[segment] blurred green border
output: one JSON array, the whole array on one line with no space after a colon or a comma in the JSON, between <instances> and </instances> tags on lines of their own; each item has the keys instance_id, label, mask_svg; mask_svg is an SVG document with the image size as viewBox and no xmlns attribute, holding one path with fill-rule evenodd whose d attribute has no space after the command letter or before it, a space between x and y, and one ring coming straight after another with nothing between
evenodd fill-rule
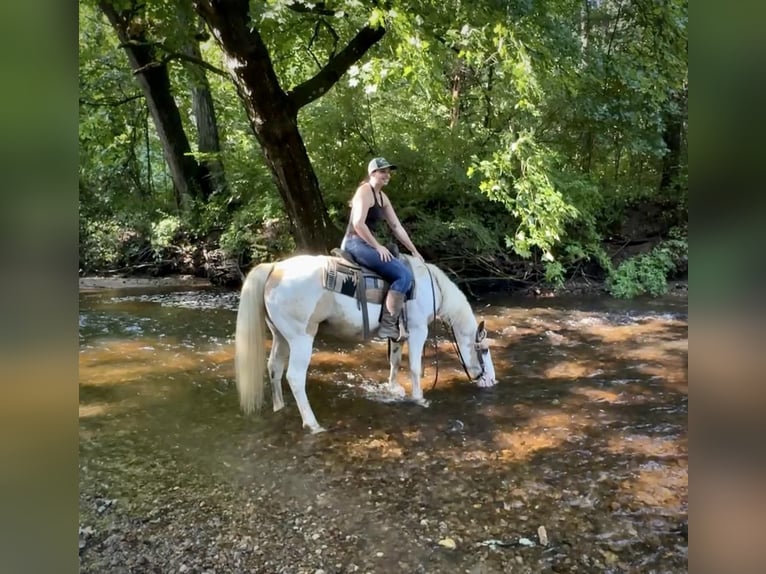
<instances>
[{"instance_id":1,"label":"blurred green border","mask_svg":"<svg viewBox=\"0 0 766 574\"><path fill-rule=\"evenodd\" d=\"M763 143L766 90L766 45L763 41L763 26L766 4L752 1L724 5L707 1L695 3L690 22L690 103L689 118L690 212L690 298L700 312L715 312L722 309L762 310L762 275L766 237L763 220L766 203L766 186L763 172L766 160Z\"/></svg>"},{"instance_id":2,"label":"blurred green border","mask_svg":"<svg viewBox=\"0 0 766 574\"><path fill-rule=\"evenodd\" d=\"M29 0L3 3L0 12L3 29L0 59L3 78L0 94L0 188L1 192L0 233L3 257L0 355L4 372L0 410L0 491L3 497L0 524L0 552L3 572L78 572L78 483L77 358L78 354L77 219L77 143L78 105L77 12L75 3Z\"/></svg>"}]
</instances>

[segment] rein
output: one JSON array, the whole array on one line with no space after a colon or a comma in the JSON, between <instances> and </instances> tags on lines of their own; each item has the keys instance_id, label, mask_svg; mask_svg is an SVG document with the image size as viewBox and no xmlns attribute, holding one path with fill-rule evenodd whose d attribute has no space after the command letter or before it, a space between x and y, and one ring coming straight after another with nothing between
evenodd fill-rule
<instances>
[{"instance_id":1,"label":"rein","mask_svg":"<svg viewBox=\"0 0 766 574\"><path fill-rule=\"evenodd\" d=\"M436 363L435 366L435 376L434 381L432 385L431 390L433 390L438 380L439 369L438 354L438 346L435 334L432 338L434 349L434 355ZM432 297L433 311L434 321L437 317L436 315L435 292L433 278L430 269L426 263L426 268L428 272L431 285Z\"/></svg>"},{"instance_id":2,"label":"rein","mask_svg":"<svg viewBox=\"0 0 766 574\"><path fill-rule=\"evenodd\" d=\"M442 323L449 327L450 337L451 342L463 368L469 382L473 382L464 359L458 345L455 333L452 325L442 320ZM436 363L435 368L435 377L431 389L433 390L438 380L439 369L438 352L438 346L435 334L432 338L434 347L434 354ZM435 292L433 278L429 268L426 266L431 284L434 321L437 317L436 315ZM483 355L479 352L478 358L481 368L481 372L477 378L479 378L484 374L485 370L484 366Z\"/></svg>"},{"instance_id":3,"label":"rein","mask_svg":"<svg viewBox=\"0 0 766 574\"><path fill-rule=\"evenodd\" d=\"M457 354L466 375L470 383L474 381L471 377L468 371L467 366L464 360L461 352L457 343L456 337L453 329L450 325L450 330L451 340L453 347ZM476 378L480 378L484 373L484 367L483 362L481 359L481 354L479 354L480 365L482 369L480 375Z\"/></svg>"}]
</instances>

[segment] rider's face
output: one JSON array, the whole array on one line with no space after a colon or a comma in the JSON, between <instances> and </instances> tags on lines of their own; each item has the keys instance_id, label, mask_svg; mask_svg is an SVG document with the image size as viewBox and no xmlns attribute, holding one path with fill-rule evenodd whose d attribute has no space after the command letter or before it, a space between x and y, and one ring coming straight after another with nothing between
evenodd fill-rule
<instances>
[{"instance_id":1,"label":"rider's face","mask_svg":"<svg viewBox=\"0 0 766 574\"><path fill-rule=\"evenodd\" d=\"M387 183L390 179L391 174L391 170L387 168L383 169L375 170L373 173L374 176L383 183Z\"/></svg>"}]
</instances>

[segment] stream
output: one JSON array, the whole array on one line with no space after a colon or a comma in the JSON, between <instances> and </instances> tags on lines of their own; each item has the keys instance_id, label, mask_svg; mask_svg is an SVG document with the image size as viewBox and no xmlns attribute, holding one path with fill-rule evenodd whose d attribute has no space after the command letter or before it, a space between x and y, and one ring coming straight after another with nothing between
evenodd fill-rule
<instances>
[{"instance_id":1,"label":"stream","mask_svg":"<svg viewBox=\"0 0 766 574\"><path fill-rule=\"evenodd\" d=\"M599 296L530 299L498 296L471 301L478 319L486 320L499 385L486 390L468 383L443 327L433 328L425 352L424 392L431 405L427 409L387 394L386 343L316 340L306 388L317 419L329 432L314 436L305 431L288 386L284 383L285 409L273 414L269 402L258 416L245 416L239 409L233 370L233 337L239 293L211 288L163 288L81 291L79 320L80 526L80 572L312 573L688 572L688 305L685 296L621 301ZM410 391L405 354L399 382Z\"/></svg>"}]
</instances>

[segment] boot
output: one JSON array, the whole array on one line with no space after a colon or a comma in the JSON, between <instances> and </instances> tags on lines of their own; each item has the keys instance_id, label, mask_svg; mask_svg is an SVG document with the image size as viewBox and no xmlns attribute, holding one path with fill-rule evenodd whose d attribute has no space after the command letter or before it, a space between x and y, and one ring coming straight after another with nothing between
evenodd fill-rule
<instances>
[{"instance_id":1,"label":"boot","mask_svg":"<svg viewBox=\"0 0 766 574\"><path fill-rule=\"evenodd\" d=\"M377 333L377 338L382 339L391 339L400 343L408 338L408 334L403 325L399 326L397 323L401 315L405 300L405 294L393 290L389 290L384 305L379 327Z\"/></svg>"}]
</instances>

